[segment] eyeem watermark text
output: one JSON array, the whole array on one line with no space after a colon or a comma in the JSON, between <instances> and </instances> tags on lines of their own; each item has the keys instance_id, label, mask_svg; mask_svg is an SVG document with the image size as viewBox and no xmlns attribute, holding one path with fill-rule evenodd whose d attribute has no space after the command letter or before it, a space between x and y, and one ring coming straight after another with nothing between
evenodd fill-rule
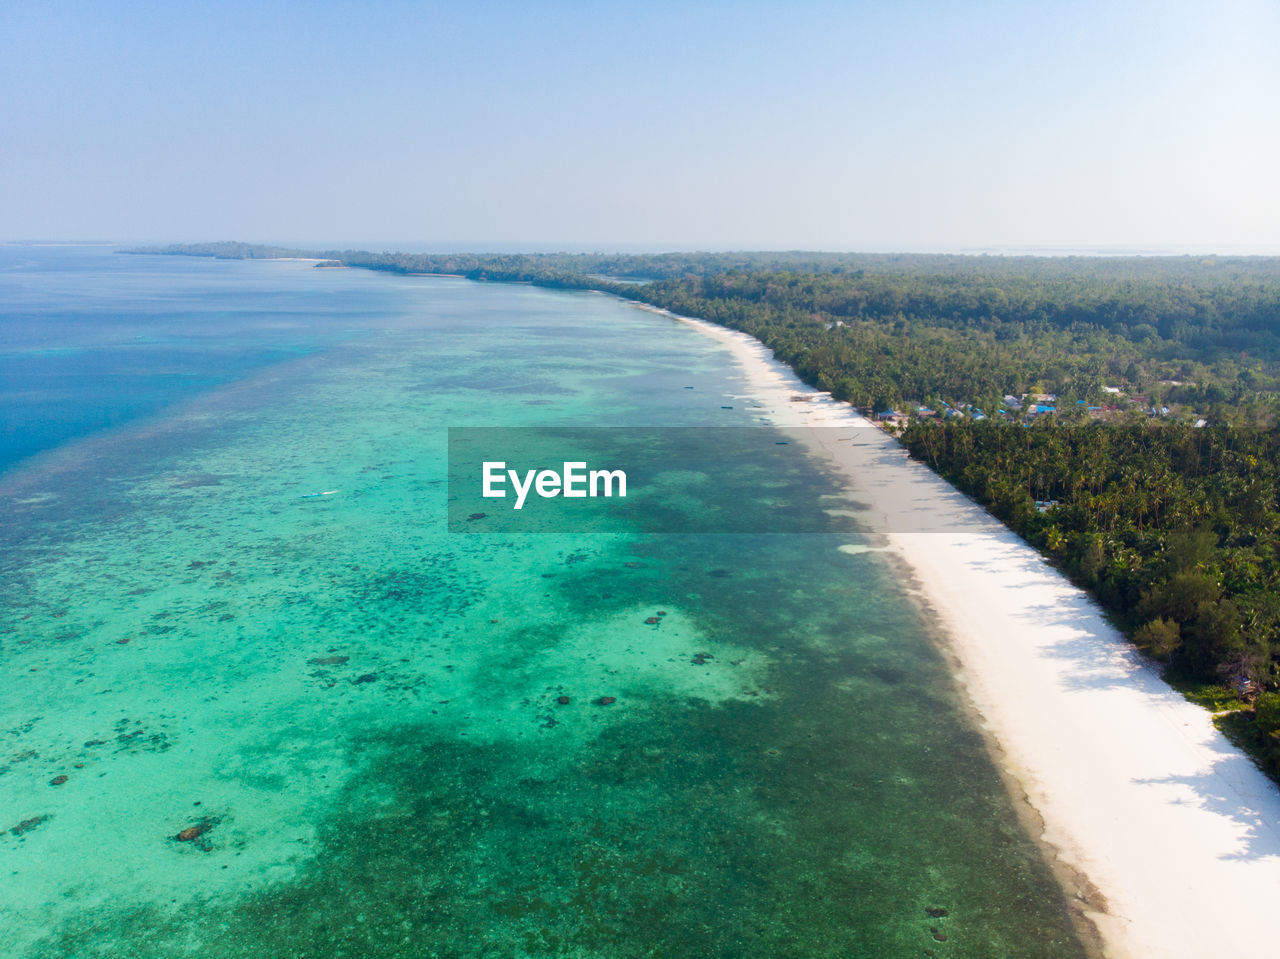
<instances>
[{"instance_id":1,"label":"eyeem watermark text","mask_svg":"<svg viewBox=\"0 0 1280 959\"><path fill-rule=\"evenodd\" d=\"M517 469L507 469L506 461L484 461L482 465L482 495L486 498L504 498L508 494L505 485L509 481L516 494L514 509L521 510L531 489L544 499L563 495L567 498L603 497L626 497L627 476L623 470L588 470L585 461L563 462L563 472L548 469L524 471L523 477Z\"/></svg>"}]
</instances>

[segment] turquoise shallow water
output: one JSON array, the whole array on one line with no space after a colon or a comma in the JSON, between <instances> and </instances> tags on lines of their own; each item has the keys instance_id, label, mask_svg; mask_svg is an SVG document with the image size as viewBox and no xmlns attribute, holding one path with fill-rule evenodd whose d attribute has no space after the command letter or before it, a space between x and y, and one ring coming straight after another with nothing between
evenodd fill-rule
<instances>
[{"instance_id":1,"label":"turquoise shallow water","mask_svg":"<svg viewBox=\"0 0 1280 959\"><path fill-rule=\"evenodd\" d=\"M235 310L306 301L314 283L333 285L349 313L292 334L288 350L113 428L62 444L0 475L0 642L7 676L0 698L0 917L14 956L1080 956L1062 894L1020 824L922 619L877 554L838 551L863 539L843 518L808 534L643 534L632 528L548 535L449 532L445 434L449 426L745 426L751 415L743 384L719 347L682 326L600 296L426 278L318 277L294 263L200 264L201 281L215 286L219 267L235 278ZM815 516L841 492L816 470L786 494ZM746 516L778 509L777 492L745 483L729 497ZM700 495L696 475L662 492L683 510ZM105 270L127 290L146 287L130 259Z\"/></svg>"}]
</instances>

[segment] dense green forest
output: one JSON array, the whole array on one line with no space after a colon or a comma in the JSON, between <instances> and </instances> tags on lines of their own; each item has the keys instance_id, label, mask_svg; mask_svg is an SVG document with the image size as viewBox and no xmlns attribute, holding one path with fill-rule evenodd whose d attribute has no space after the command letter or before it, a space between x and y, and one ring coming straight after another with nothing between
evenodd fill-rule
<instances>
[{"instance_id":1,"label":"dense green forest","mask_svg":"<svg viewBox=\"0 0 1280 959\"><path fill-rule=\"evenodd\" d=\"M539 255L419 254L289 250L233 244L210 244L145 251L224 256L316 256L348 265L404 273L451 273L477 280L518 281L565 289L594 289L720 323L758 338L807 382L866 409L912 411L901 437L910 452L981 503L1046 554L1093 595L1139 646L1168 665L1168 676L1203 701L1234 712L1223 722L1280 778L1280 511L1280 431L1280 258L1165 257L1063 258L802 253L543 254ZM1005 397L1053 394L1053 413L1030 418Z\"/></svg>"},{"instance_id":2,"label":"dense green forest","mask_svg":"<svg viewBox=\"0 0 1280 959\"><path fill-rule=\"evenodd\" d=\"M1280 383L1280 341L1273 324L1280 315L1280 265L1271 260L1266 272L1254 264L1197 266L1180 261L1139 264L1095 260L1078 263L1029 263L1021 270L1004 263L983 272L937 272L922 264L917 271L821 273L746 272L658 281L630 294L680 313L707 318L758 337L809 382L855 404L882 409L915 400L936 409L944 401L997 409L1004 395L1046 391L1071 401L1102 402L1106 385L1159 402L1181 404L1234 421L1269 415Z\"/></svg>"}]
</instances>

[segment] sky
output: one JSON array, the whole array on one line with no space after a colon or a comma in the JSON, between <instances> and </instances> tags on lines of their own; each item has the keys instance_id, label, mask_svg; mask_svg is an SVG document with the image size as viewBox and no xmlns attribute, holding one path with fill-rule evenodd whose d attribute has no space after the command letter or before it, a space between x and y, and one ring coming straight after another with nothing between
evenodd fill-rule
<instances>
[{"instance_id":1,"label":"sky","mask_svg":"<svg viewBox=\"0 0 1280 959\"><path fill-rule=\"evenodd\" d=\"M1118 0L1050 3L925 0L818 2L398 2L53 2L0 0L0 240L239 241L408 249L818 249L841 250L1110 249L1280 252L1280 4L1272 0Z\"/></svg>"}]
</instances>

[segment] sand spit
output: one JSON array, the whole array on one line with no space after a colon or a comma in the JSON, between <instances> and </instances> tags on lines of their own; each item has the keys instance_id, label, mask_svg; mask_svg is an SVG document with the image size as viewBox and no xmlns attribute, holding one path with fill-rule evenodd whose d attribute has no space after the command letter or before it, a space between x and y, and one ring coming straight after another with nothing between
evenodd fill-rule
<instances>
[{"instance_id":1,"label":"sand spit","mask_svg":"<svg viewBox=\"0 0 1280 959\"><path fill-rule=\"evenodd\" d=\"M1251 952L1274 940L1274 906L1280 893L1280 791L1213 727L1209 713L1187 702L1108 624L1092 601L1015 534L919 463L911 462L897 442L847 406L804 385L757 340L704 321L675 317L723 343L745 370L763 421L798 430L808 447L846 475L860 512L913 574L923 599L937 612L959 666L959 677L999 750L1001 760L1043 823L1043 840L1059 859L1060 875L1075 875L1099 894L1078 901L1084 914L1095 924L1107 957L1188 957Z\"/></svg>"}]
</instances>

